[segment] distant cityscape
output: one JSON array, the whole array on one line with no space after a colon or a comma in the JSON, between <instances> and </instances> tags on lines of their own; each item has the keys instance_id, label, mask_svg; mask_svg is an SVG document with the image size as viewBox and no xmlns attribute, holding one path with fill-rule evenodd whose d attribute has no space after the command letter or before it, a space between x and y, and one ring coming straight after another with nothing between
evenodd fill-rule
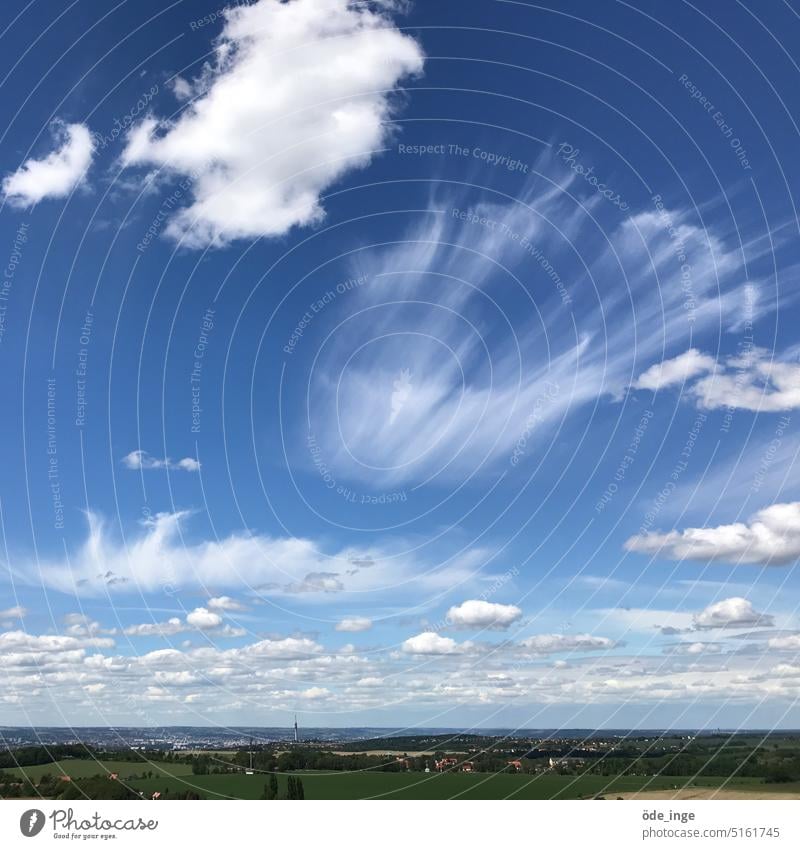
<instances>
[{"instance_id":1,"label":"distant cityscape","mask_svg":"<svg viewBox=\"0 0 800 849\"><path fill-rule=\"evenodd\" d=\"M455 741L464 736L478 735L522 744L550 741L588 741L593 740L660 739L666 736L686 740L705 735L745 733L749 736L774 733L769 731L748 730L744 732L722 729L517 729L499 728L495 729L368 727L335 728L331 727L293 727L271 726L248 726L225 728L185 726L141 727L136 726L34 727L0 726L0 747L10 748L32 745L86 745L107 749L121 748L169 751L235 749L255 745L260 746L278 743L302 743L307 745L334 744L356 741L383 740L393 737L438 738L449 736Z\"/></svg>"}]
</instances>

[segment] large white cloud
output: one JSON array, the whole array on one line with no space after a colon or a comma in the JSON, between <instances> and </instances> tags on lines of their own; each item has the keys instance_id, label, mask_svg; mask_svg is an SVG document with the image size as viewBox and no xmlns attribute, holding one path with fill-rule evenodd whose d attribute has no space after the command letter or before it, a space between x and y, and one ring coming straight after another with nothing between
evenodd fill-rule
<instances>
[{"instance_id":1,"label":"large white cloud","mask_svg":"<svg viewBox=\"0 0 800 849\"><path fill-rule=\"evenodd\" d=\"M774 624L773 617L756 611L751 602L741 597L733 597L711 604L693 618L695 627L699 629L714 628L739 627L770 626Z\"/></svg>"},{"instance_id":2,"label":"large white cloud","mask_svg":"<svg viewBox=\"0 0 800 849\"><path fill-rule=\"evenodd\" d=\"M494 603L483 600L468 600L457 606L451 607L446 615L446 622L456 628L469 629L484 629L505 630L522 616L522 609L513 605Z\"/></svg>"},{"instance_id":3,"label":"large white cloud","mask_svg":"<svg viewBox=\"0 0 800 849\"><path fill-rule=\"evenodd\" d=\"M655 555L678 560L723 561L748 564L775 565L788 563L800 557L800 502L773 504L759 511L746 522L702 528L689 528L682 531L673 530L667 533L650 532L630 537L625 544L625 548L630 551Z\"/></svg>"},{"instance_id":4,"label":"large white cloud","mask_svg":"<svg viewBox=\"0 0 800 849\"><path fill-rule=\"evenodd\" d=\"M55 126L57 148L42 159L27 159L16 172L5 177L2 186L5 197L15 206L23 207L34 205L47 198L59 198L67 196L83 179L92 159L94 144L89 129L81 123L65 124L58 122Z\"/></svg>"},{"instance_id":5,"label":"large white cloud","mask_svg":"<svg viewBox=\"0 0 800 849\"><path fill-rule=\"evenodd\" d=\"M312 223L323 215L319 194L347 171L366 165L386 141L395 88L404 77L422 71L424 57L416 41L400 32L383 11L352 0L263 0L225 11L225 27L215 46L215 61L189 85L182 85L182 95L193 98L174 123L148 118L131 132L123 157L124 163L154 165L192 178L192 204L172 218L166 233L190 246L222 245L235 239L282 235L294 226Z\"/></svg>"}]
</instances>

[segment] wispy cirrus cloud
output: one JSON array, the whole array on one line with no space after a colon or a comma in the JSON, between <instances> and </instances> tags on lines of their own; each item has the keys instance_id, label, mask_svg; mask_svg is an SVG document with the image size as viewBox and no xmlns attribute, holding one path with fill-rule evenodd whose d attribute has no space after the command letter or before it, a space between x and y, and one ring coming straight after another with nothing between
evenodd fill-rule
<instances>
[{"instance_id":1,"label":"wispy cirrus cloud","mask_svg":"<svg viewBox=\"0 0 800 849\"><path fill-rule=\"evenodd\" d=\"M651 365L664 350L738 315L744 290L751 291L756 284L743 281L741 256L719 233L693 225L687 212L674 210L692 272L693 312L687 317L685 282L668 232L655 212L637 212L600 239L587 212L597 213L598 198L569 196L582 190L544 155L535 166L542 177L532 182L518 201L463 204L453 197L435 197L420 223L398 244L358 253L354 271L371 281L352 294L349 317L331 309L331 317L343 331L326 342L312 379L309 422L315 444L337 480L355 479L387 486L424 482L449 485L476 470L486 471L514 453L520 441L533 446L568 416L578 419L599 397L620 398L631 384L649 389L702 375L715 367L714 359L693 347L680 357ZM618 280L621 285L598 288L597 280ZM530 292L520 292L520 275L530 282Z\"/></svg>"},{"instance_id":2,"label":"wispy cirrus cloud","mask_svg":"<svg viewBox=\"0 0 800 849\"><path fill-rule=\"evenodd\" d=\"M87 514L87 535L66 558L40 558L35 564L18 557L8 568L21 583L29 583L33 574L49 588L86 595L117 593L172 591L181 588L250 588L264 595L321 601L328 596L346 599L348 593L357 593L363 603L364 593L401 592L408 595L432 591L437 592L474 581L491 554L491 549L475 547L423 554L411 551L404 540L387 540L384 546L357 548L352 546L333 551L309 538L279 537L253 533L234 533L217 538L189 541L190 512L157 513L123 538L113 532L97 513ZM210 617L234 608L231 596L212 597L205 609Z\"/></svg>"}]
</instances>

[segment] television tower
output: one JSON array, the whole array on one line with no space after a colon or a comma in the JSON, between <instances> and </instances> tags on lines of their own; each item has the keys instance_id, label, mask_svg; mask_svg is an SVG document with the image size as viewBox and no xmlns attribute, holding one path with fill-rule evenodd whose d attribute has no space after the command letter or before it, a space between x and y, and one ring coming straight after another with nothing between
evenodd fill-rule
<instances>
[{"instance_id":1,"label":"television tower","mask_svg":"<svg viewBox=\"0 0 800 849\"><path fill-rule=\"evenodd\" d=\"M299 741L298 736L298 727L296 714L295 713L294 720L294 741L296 745Z\"/></svg>"}]
</instances>

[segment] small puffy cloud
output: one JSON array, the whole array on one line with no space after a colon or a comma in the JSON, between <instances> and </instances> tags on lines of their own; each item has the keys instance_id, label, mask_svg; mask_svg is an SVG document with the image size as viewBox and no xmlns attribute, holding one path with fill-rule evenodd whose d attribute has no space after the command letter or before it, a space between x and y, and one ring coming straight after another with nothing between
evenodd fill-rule
<instances>
[{"instance_id":1,"label":"small puffy cloud","mask_svg":"<svg viewBox=\"0 0 800 849\"><path fill-rule=\"evenodd\" d=\"M786 361L765 349L754 347L740 355L730 356L718 363L712 357L693 348L674 358L655 365L646 370L632 386L636 389L654 390L685 383L686 396L694 399L699 407L706 409L734 408L762 412L783 412L800 407L800 364Z\"/></svg>"},{"instance_id":2,"label":"small puffy cloud","mask_svg":"<svg viewBox=\"0 0 800 849\"><path fill-rule=\"evenodd\" d=\"M191 178L192 203L172 218L165 232L189 246L224 245L236 239L283 235L294 226L312 223L323 217L320 194L349 170L366 166L386 141L395 99L391 96L402 79L423 69L423 55L416 41L396 28L383 7L349 0L260 0L225 10L225 26L215 45L215 58L197 79L175 83L176 96L193 98L177 119L163 122L151 116L130 131L123 157L124 164L154 166Z\"/></svg>"},{"instance_id":3,"label":"small puffy cloud","mask_svg":"<svg viewBox=\"0 0 800 849\"><path fill-rule=\"evenodd\" d=\"M722 651L722 647L719 643L705 642L694 642L667 647L664 653L676 655L686 655L691 656L705 654L717 654Z\"/></svg>"},{"instance_id":4,"label":"small puffy cloud","mask_svg":"<svg viewBox=\"0 0 800 849\"><path fill-rule=\"evenodd\" d=\"M173 461L169 458L162 459L153 457L145 451L139 450L134 450L122 458L122 462L125 467L132 470L141 470L164 469L177 470L193 472L199 471L200 467L200 463L195 459L190 457L186 457L177 461Z\"/></svg>"},{"instance_id":5,"label":"small puffy cloud","mask_svg":"<svg viewBox=\"0 0 800 849\"><path fill-rule=\"evenodd\" d=\"M784 651L786 650L800 652L800 634L799 634L774 637L768 641L768 646L771 648Z\"/></svg>"},{"instance_id":6,"label":"small puffy cloud","mask_svg":"<svg viewBox=\"0 0 800 849\"><path fill-rule=\"evenodd\" d=\"M239 602L228 596L211 597L207 603L207 607L212 610L228 612L238 612L248 610L247 606Z\"/></svg>"},{"instance_id":7,"label":"small puffy cloud","mask_svg":"<svg viewBox=\"0 0 800 849\"><path fill-rule=\"evenodd\" d=\"M104 629L100 623L81 613L71 613L64 616L64 621L66 628L66 633L72 636L82 637L85 636L89 637L100 633L107 634L114 634L116 629Z\"/></svg>"},{"instance_id":8,"label":"small puffy cloud","mask_svg":"<svg viewBox=\"0 0 800 849\"><path fill-rule=\"evenodd\" d=\"M89 128L80 123L66 124L57 120L54 125L56 149L42 159L27 159L16 172L5 177L2 186L4 195L11 204L18 207L32 206L47 198L64 198L82 182L91 163L94 147L94 143Z\"/></svg>"},{"instance_id":9,"label":"small puffy cloud","mask_svg":"<svg viewBox=\"0 0 800 849\"><path fill-rule=\"evenodd\" d=\"M710 605L694 617L695 627L699 629L762 626L771 628L774 624L773 617L769 615L758 613L749 601L740 597L733 597Z\"/></svg>"},{"instance_id":10,"label":"small puffy cloud","mask_svg":"<svg viewBox=\"0 0 800 849\"><path fill-rule=\"evenodd\" d=\"M321 687L311 687L304 690L299 693L300 697L309 700L317 700L324 699L332 695L328 689Z\"/></svg>"},{"instance_id":11,"label":"small puffy cloud","mask_svg":"<svg viewBox=\"0 0 800 849\"><path fill-rule=\"evenodd\" d=\"M309 658L320 654L323 646L308 638L287 637L280 639L267 639L251 645L243 650L244 654L259 657L267 657L272 659L291 660L300 660Z\"/></svg>"},{"instance_id":12,"label":"small puffy cloud","mask_svg":"<svg viewBox=\"0 0 800 849\"><path fill-rule=\"evenodd\" d=\"M450 655L459 653L463 650L463 646L460 646L454 639L447 637L443 637L433 632L424 632L416 636L408 639L402 645L402 651L410 654L423 655Z\"/></svg>"},{"instance_id":13,"label":"small puffy cloud","mask_svg":"<svg viewBox=\"0 0 800 849\"><path fill-rule=\"evenodd\" d=\"M372 620L365 617L346 617L336 624L335 630L342 632L360 632L368 630L372 627Z\"/></svg>"},{"instance_id":14,"label":"small puffy cloud","mask_svg":"<svg viewBox=\"0 0 800 849\"><path fill-rule=\"evenodd\" d=\"M219 627L222 623L222 618L216 613L210 611L203 607L198 607L186 616L186 620L189 625L200 630L207 630Z\"/></svg>"},{"instance_id":15,"label":"small puffy cloud","mask_svg":"<svg viewBox=\"0 0 800 849\"><path fill-rule=\"evenodd\" d=\"M284 587L284 591L291 593L313 593L317 592L334 593L342 591L345 587L336 573L326 572L312 572L307 574L302 581Z\"/></svg>"},{"instance_id":16,"label":"small puffy cloud","mask_svg":"<svg viewBox=\"0 0 800 849\"><path fill-rule=\"evenodd\" d=\"M171 83L171 88L176 99L180 101L184 101L190 99L194 94L194 89L190 82L180 76L176 76Z\"/></svg>"},{"instance_id":17,"label":"small puffy cloud","mask_svg":"<svg viewBox=\"0 0 800 849\"><path fill-rule=\"evenodd\" d=\"M505 630L522 616L522 609L513 605L493 603L482 600L468 600L457 606L451 607L446 615L446 622L455 628L464 629L482 629Z\"/></svg>"},{"instance_id":18,"label":"small puffy cloud","mask_svg":"<svg viewBox=\"0 0 800 849\"><path fill-rule=\"evenodd\" d=\"M722 561L747 564L776 565L788 563L800 557L800 502L773 504L757 512L745 523L741 522L713 527L693 528L665 533L651 532L634 536L626 540L625 547L628 551L657 555L677 560Z\"/></svg>"},{"instance_id":19,"label":"small puffy cloud","mask_svg":"<svg viewBox=\"0 0 800 849\"><path fill-rule=\"evenodd\" d=\"M733 408L764 412L780 412L800 408L800 365L775 359L767 350L755 348L741 356L730 358L726 361L727 368L724 373L707 376L698 381L691 389L700 406L708 409Z\"/></svg>"},{"instance_id":20,"label":"small puffy cloud","mask_svg":"<svg viewBox=\"0 0 800 849\"><path fill-rule=\"evenodd\" d=\"M171 636L188 630L186 625L179 617L174 617L164 622L157 622L137 624L126 627L123 632L126 636Z\"/></svg>"},{"instance_id":21,"label":"small puffy cloud","mask_svg":"<svg viewBox=\"0 0 800 849\"><path fill-rule=\"evenodd\" d=\"M520 646L534 653L543 655L586 650L601 650L610 649L616 647L616 642L608 638L595 636L588 634L567 635L555 634L547 634L533 636L520 641Z\"/></svg>"},{"instance_id":22,"label":"small puffy cloud","mask_svg":"<svg viewBox=\"0 0 800 849\"><path fill-rule=\"evenodd\" d=\"M634 384L632 388L656 391L660 389L678 384L682 384L698 375L713 371L717 363L714 358L692 347L684 353L673 358L654 365L641 374Z\"/></svg>"},{"instance_id":23,"label":"small puffy cloud","mask_svg":"<svg viewBox=\"0 0 800 849\"><path fill-rule=\"evenodd\" d=\"M192 630L200 630L217 637L237 637L242 636L246 633L243 629L233 628L227 624L223 625L223 620L221 616L204 607L199 607L188 613L184 621L178 617L173 617L164 622L155 622L131 625L124 629L124 634L128 636L172 636Z\"/></svg>"},{"instance_id":24,"label":"small puffy cloud","mask_svg":"<svg viewBox=\"0 0 800 849\"><path fill-rule=\"evenodd\" d=\"M22 606L14 606L0 611L0 620L23 618L28 612L26 608Z\"/></svg>"}]
</instances>

